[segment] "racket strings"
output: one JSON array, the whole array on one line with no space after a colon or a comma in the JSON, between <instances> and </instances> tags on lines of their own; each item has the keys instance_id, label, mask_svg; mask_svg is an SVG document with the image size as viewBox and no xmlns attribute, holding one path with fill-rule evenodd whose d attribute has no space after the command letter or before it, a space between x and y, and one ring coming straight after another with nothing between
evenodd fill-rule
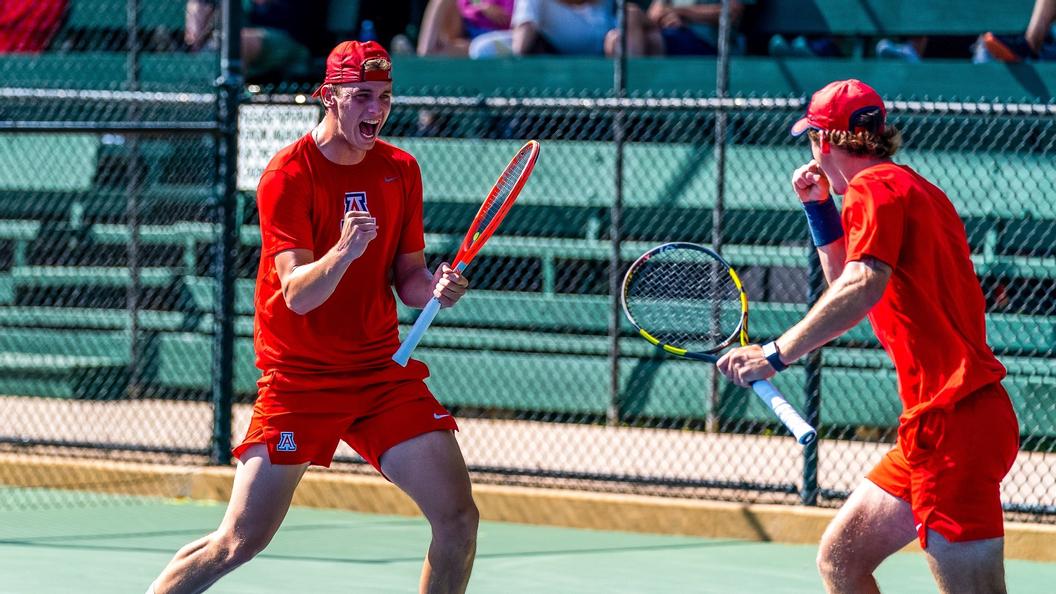
<instances>
[{"instance_id":1,"label":"racket strings","mask_svg":"<svg viewBox=\"0 0 1056 594\"><path fill-rule=\"evenodd\" d=\"M641 264L631 277L626 296L628 312L639 326L663 343L697 352L709 352L722 348L738 335L743 318L742 313L741 292L730 276L725 265L705 254L688 250L676 250L658 254Z\"/></svg>"},{"instance_id":2,"label":"racket strings","mask_svg":"<svg viewBox=\"0 0 1056 594\"><path fill-rule=\"evenodd\" d=\"M506 203L511 197L518 182L528 163L528 152L522 152L515 158L513 162L503 173L496 184L494 192L484 209L485 213L480 222L478 233L486 229L501 211Z\"/></svg>"}]
</instances>

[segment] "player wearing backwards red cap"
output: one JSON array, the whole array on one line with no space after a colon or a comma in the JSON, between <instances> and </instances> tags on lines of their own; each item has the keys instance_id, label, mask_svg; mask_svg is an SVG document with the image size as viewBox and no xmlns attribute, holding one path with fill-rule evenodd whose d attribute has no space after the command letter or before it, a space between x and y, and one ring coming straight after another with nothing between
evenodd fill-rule
<instances>
[{"instance_id":1,"label":"player wearing backwards red cap","mask_svg":"<svg viewBox=\"0 0 1056 594\"><path fill-rule=\"evenodd\" d=\"M468 282L445 264L434 275L425 266L420 167L411 155L377 138L390 112L392 86L390 57L376 42L339 44L329 55L325 80L315 93L326 109L320 125L273 157L261 178L257 192L262 244L255 299L255 351L262 376L250 426L244 441L232 451L238 462L228 510L217 531L182 548L153 584L155 594L200 592L265 548L283 520L296 487L309 464L329 466L340 439L345 441L417 503L433 529L420 584L421 592L464 592L474 558L478 517L464 460L452 432L457 424L426 387L427 367L414 360L405 369L390 360L399 345L393 285L404 304L422 308L434 295L449 307L465 293Z\"/></svg>"},{"instance_id":2,"label":"player wearing backwards red cap","mask_svg":"<svg viewBox=\"0 0 1056 594\"><path fill-rule=\"evenodd\" d=\"M802 203L830 287L803 319L772 343L737 348L718 361L721 372L740 385L767 378L848 330L866 316L895 366L903 406L896 444L852 494L823 535L817 562L828 592L877 592L873 571L887 557L918 537L942 592L1004 592L1003 555L1003 520L999 488L1018 451L1018 424L1009 398L1000 383L1006 372L986 344L983 294L972 265L963 224L945 193L908 167L890 161L902 142L898 131L885 125L885 104L874 90L856 79L831 83L813 95L806 116L791 128L794 135L809 133L813 160L793 172L792 184ZM828 192L844 195L841 215Z\"/></svg>"}]
</instances>

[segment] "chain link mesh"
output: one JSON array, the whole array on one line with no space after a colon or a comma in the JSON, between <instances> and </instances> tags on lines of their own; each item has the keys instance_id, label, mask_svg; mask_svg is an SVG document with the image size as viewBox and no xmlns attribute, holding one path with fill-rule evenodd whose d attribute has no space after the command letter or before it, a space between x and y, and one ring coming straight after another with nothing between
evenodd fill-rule
<instances>
[{"instance_id":1,"label":"chain link mesh","mask_svg":"<svg viewBox=\"0 0 1056 594\"><path fill-rule=\"evenodd\" d=\"M660 241L681 240L719 246L740 274L752 304L750 333L759 342L776 336L804 313L811 283L808 232L787 183L792 170L810 158L806 145L787 136L789 124L803 111L800 99L604 99L600 90L579 98L547 99L535 91L512 97L462 97L409 93L394 108L384 135L419 158L424 179L428 266L452 258L462 234L499 171L526 138L543 142L538 166L517 204L467 273L474 289L458 307L441 312L416 354L432 367L432 391L461 418L464 456L479 480L750 501L798 502L811 468L800 449L752 394L717 378L711 365L668 358L634 335L621 316L619 357L610 355L610 322L618 313L608 286L637 256ZM220 233L213 207L219 186L214 82L218 63L215 51L178 53L180 25L171 7L101 24L78 8L50 43L66 52L9 56L0 61L0 194L0 439L7 454L206 463L213 432L210 402L214 252ZM987 296L990 344L1009 370L1007 385L1020 418L1023 449L1003 488L1008 513L1048 523L1056 519L1056 215L1051 184L1056 137L1050 106L946 105L893 101L891 121L905 132L905 147L898 158L945 188L965 222L976 271ZM817 481L822 506L839 502L892 444L900 407L893 369L868 328L860 325L823 351ZM256 388L252 352L252 291L261 242L253 196L260 170L274 151L304 133L321 115L300 96L248 96L241 115L234 437L245 430ZM74 488L65 505L80 505L116 485L99 485L97 473L69 474L63 484L38 484L28 472L0 482L25 487ZM617 154L622 153L619 268L610 266ZM774 382L801 411L806 401L807 377L795 368ZM57 505L54 498L22 487L2 504L24 507ZM338 458L347 470L366 470L344 444ZM417 312L400 308L401 329L406 331ZM123 16L124 1L98 0L116 13ZM719 123L728 132L720 151L715 139ZM618 147L613 127L620 121L625 143Z\"/></svg>"}]
</instances>

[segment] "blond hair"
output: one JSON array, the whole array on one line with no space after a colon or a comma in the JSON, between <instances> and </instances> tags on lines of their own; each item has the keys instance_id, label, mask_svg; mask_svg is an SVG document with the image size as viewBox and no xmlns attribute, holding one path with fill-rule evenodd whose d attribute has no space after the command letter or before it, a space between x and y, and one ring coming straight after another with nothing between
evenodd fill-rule
<instances>
[{"instance_id":1,"label":"blond hair","mask_svg":"<svg viewBox=\"0 0 1056 594\"><path fill-rule=\"evenodd\" d=\"M892 126L887 126L882 133L876 134L862 130L854 131L824 131L825 135L829 143L834 146L857 156L869 156L885 158L889 158L896 154L902 144L902 136L900 131ZM821 132L811 129L808 133L812 141L820 142Z\"/></svg>"}]
</instances>

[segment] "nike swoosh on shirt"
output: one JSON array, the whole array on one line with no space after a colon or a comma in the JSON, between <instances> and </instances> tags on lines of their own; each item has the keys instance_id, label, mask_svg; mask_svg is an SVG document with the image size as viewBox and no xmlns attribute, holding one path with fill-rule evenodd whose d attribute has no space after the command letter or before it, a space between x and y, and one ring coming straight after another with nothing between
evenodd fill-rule
<instances>
[{"instance_id":1,"label":"nike swoosh on shirt","mask_svg":"<svg viewBox=\"0 0 1056 594\"><path fill-rule=\"evenodd\" d=\"M399 176L394 176L392 177L385 177L384 180L385 183L390 183L399 179Z\"/></svg>"},{"instance_id":2,"label":"nike swoosh on shirt","mask_svg":"<svg viewBox=\"0 0 1056 594\"><path fill-rule=\"evenodd\" d=\"M435 420L437 420L451 416L451 414L440 414L434 413L433 415Z\"/></svg>"}]
</instances>

